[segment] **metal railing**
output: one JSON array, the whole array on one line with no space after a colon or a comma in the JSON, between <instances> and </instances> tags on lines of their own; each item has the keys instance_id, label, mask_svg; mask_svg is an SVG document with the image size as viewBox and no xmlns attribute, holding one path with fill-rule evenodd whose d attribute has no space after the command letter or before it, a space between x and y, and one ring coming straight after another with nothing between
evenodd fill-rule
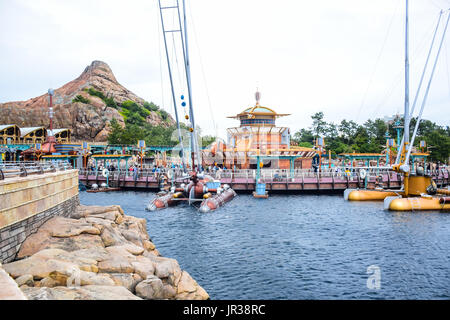
<instances>
[{"instance_id":1,"label":"metal railing","mask_svg":"<svg viewBox=\"0 0 450 320\"><path fill-rule=\"evenodd\" d=\"M10 162L2 161L0 164L0 180L16 177L23 177L31 175L44 174L50 172L62 171L72 169L72 167L70 163L66 161L50 162L34 162L30 161L22 162Z\"/></svg>"},{"instance_id":2,"label":"metal railing","mask_svg":"<svg viewBox=\"0 0 450 320\"><path fill-rule=\"evenodd\" d=\"M382 184L386 183L389 188L392 183L397 184L403 180L400 174L386 168L365 168L366 173L364 179L360 172L362 168L336 168L324 169L320 172L310 169L296 169L292 171L288 169L262 169L260 173L260 179L256 181L257 170L253 169L229 170L205 170L203 173L223 182L234 184L246 184L258 182L263 183L332 183L334 188L334 183L356 183L360 186L367 185L367 183L380 183L376 177L382 176ZM161 168L157 170L150 168L137 169L136 171L128 170L122 168L118 170L109 171L109 182L116 181L120 184L121 181L130 181L151 183L159 182L162 175L168 172L169 168ZM79 170L79 175L84 177L84 179L105 179L102 175L102 169L95 170L83 168ZM433 172L426 172L443 184L444 180L448 183L450 180L450 174L446 169ZM173 173L173 177L178 181L187 182L189 177L179 168L171 169Z\"/></svg>"},{"instance_id":3,"label":"metal railing","mask_svg":"<svg viewBox=\"0 0 450 320\"><path fill-rule=\"evenodd\" d=\"M359 169L349 170L324 169L320 172L310 169L296 169L292 171L288 169L261 169L260 178L264 180L275 180L314 178L324 178L329 177L347 179L345 178L356 179L359 175ZM170 168L164 168L157 170L146 166L139 168L136 172L132 170L127 170L124 168L116 169L113 171L109 171L109 175L110 179L119 177L132 177L136 178L151 177L156 178L162 174L167 173ZM202 172L208 175L215 179L243 179L247 180L256 179L257 169L224 170L220 170L206 170ZM395 174L387 169L370 168L366 170L366 176L370 178L374 178L380 175ZM89 168L82 168L78 170L81 176L102 176L102 168L95 169ZM173 169L174 178L180 178L185 175L180 168Z\"/></svg>"}]
</instances>

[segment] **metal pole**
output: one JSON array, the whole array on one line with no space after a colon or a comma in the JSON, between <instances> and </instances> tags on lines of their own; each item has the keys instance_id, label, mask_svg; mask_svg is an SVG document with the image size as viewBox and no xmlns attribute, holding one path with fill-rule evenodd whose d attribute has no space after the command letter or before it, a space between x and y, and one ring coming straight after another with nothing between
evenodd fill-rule
<instances>
[{"instance_id":1,"label":"metal pole","mask_svg":"<svg viewBox=\"0 0 450 320\"><path fill-rule=\"evenodd\" d=\"M183 56L185 65L187 86L188 90L189 108L189 116L191 121L193 131L191 132L192 150L197 156L198 163L200 166L200 156L199 149L197 143L197 137L196 130L195 121L192 103L192 93L191 82L190 65L188 45L187 28L186 13L185 4L185 0L183 0L183 8L184 30L184 40L183 37L183 31L181 31L181 36L183 51ZM178 10L178 14L180 26L181 28L181 19L179 9ZM193 170L195 170L195 163L193 160ZM180 1L177 0L177 6Z\"/></svg>"},{"instance_id":2,"label":"metal pole","mask_svg":"<svg viewBox=\"0 0 450 320\"><path fill-rule=\"evenodd\" d=\"M411 145L413 144L416 136L417 132L421 119L424 108L428 95L431 84L439 57L446 33L450 18L450 14L449 13L446 23L441 40L437 54L430 77L426 90L418 117L413 134L411 141ZM409 148L405 161L406 165L407 164L411 153L411 148Z\"/></svg>"},{"instance_id":3,"label":"metal pole","mask_svg":"<svg viewBox=\"0 0 450 320\"><path fill-rule=\"evenodd\" d=\"M406 0L406 4L405 35L405 100L404 115L405 119L404 128L405 145L409 143L410 139L409 138L409 126L410 122L409 105L409 20L408 13L409 9L408 5L410 0Z\"/></svg>"},{"instance_id":4,"label":"metal pole","mask_svg":"<svg viewBox=\"0 0 450 320\"><path fill-rule=\"evenodd\" d=\"M183 145L182 141L180 124L177 111L176 102L173 83L172 74L168 52L166 36L162 11L161 6L161 2L162 1L158 0L160 11L161 22L165 48L168 68L171 87L171 90L174 108L176 118L178 135L179 141L181 148L181 152L183 156ZM182 155L183 167L184 169L185 167L184 158ZM185 168L184 171L185 173Z\"/></svg>"},{"instance_id":5,"label":"metal pole","mask_svg":"<svg viewBox=\"0 0 450 320\"><path fill-rule=\"evenodd\" d=\"M432 49L434 45L435 38L437 33L443 11L441 10L435 30L427 57L421 77L419 83L413 103L410 114L410 117L412 117L415 110L416 102L417 102L420 91L423 81L426 70L428 65L429 59L431 55ZM399 150L397 155L395 164L398 164L400 159L401 147L403 145L404 141L404 137L403 136L401 142L399 145ZM399 138L399 130L401 129L397 129L398 136ZM398 142L401 139L397 138Z\"/></svg>"}]
</instances>

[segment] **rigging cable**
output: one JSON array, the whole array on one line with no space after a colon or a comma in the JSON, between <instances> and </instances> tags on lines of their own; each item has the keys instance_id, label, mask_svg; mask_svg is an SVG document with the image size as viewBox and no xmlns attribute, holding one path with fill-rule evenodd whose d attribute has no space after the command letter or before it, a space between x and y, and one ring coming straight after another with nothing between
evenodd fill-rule
<instances>
[{"instance_id":1,"label":"rigging cable","mask_svg":"<svg viewBox=\"0 0 450 320\"><path fill-rule=\"evenodd\" d=\"M361 111L364 106L367 95L371 85L378 66L381 57L384 51L385 46L390 33L390 32L394 18L398 10L400 2L398 0L396 8L390 20L386 34L384 38L383 43L372 72L365 92L360 106L357 113L356 120L357 121L358 121Z\"/></svg>"},{"instance_id":2,"label":"rigging cable","mask_svg":"<svg viewBox=\"0 0 450 320\"><path fill-rule=\"evenodd\" d=\"M430 37L433 32L435 24L435 21L432 21L429 26L427 33L426 31L416 47L412 50L413 54L410 60L411 66L415 63L420 59L422 54L425 53L425 49L427 48L426 44L426 40ZM388 89L385 93L377 106L376 110L380 110L383 105L386 104L391 95L401 82L401 79L403 75L403 71L400 71L395 77L390 86L387 87L391 89ZM399 107L398 105L397 110L397 114L399 114Z\"/></svg>"},{"instance_id":3,"label":"rigging cable","mask_svg":"<svg viewBox=\"0 0 450 320\"><path fill-rule=\"evenodd\" d=\"M449 72L448 55L447 45L445 42L444 44L445 58L446 64L446 68L447 82L449 97L450 99L450 76Z\"/></svg>"},{"instance_id":4,"label":"rigging cable","mask_svg":"<svg viewBox=\"0 0 450 320\"><path fill-rule=\"evenodd\" d=\"M158 20L160 19L158 12L158 10L155 10L155 12L157 16L155 20L157 22L158 28L158 37L159 57L160 76L161 90L161 106L164 110L165 105L164 98L164 90L163 85L164 81L163 80L162 55L161 51L162 53L161 40L162 42L161 35L162 32L160 24ZM155 5L157 5L156 3L155 1Z\"/></svg>"},{"instance_id":5,"label":"rigging cable","mask_svg":"<svg viewBox=\"0 0 450 320\"><path fill-rule=\"evenodd\" d=\"M406 158L405 163L408 163L409 155L411 151L417 130L423 110L424 105L427 98L429 88L431 84L431 81L433 77L436 65L444 39L448 24L448 19L447 21L442 38L433 68L431 72L429 83L424 95L421 109L417 120L412 139L410 142L410 146L408 149L408 153ZM417 90L411 110L407 117L412 118L418 98L420 91L421 87L432 51L434 44L435 38L438 31L441 19L443 12L441 9L438 19L437 23L430 46L430 47ZM400 151L397 155L395 164L398 164L401 157ZM405 139L405 135L403 135L400 146L403 146Z\"/></svg>"},{"instance_id":6,"label":"rigging cable","mask_svg":"<svg viewBox=\"0 0 450 320\"><path fill-rule=\"evenodd\" d=\"M172 32L172 38L173 48L172 57L176 57L175 58L176 65L178 78L179 84L179 88L182 92L184 89L184 88L182 84L181 75L178 59L177 51L177 47L175 41L175 37L174 33L176 32ZM175 25L175 14L173 14L173 25Z\"/></svg>"},{"instance_id":7,"label":"rigging cable","mask_svg":"<svg viewBox=\"0 0 450 320\"><path fill-rule=\"evenodd\" d=\"M450 12L447 16L447 18L445 26L437 53L431 73L423 99L422 103L414 130L411 141L411 147L408 148L408 152L405 159L405 163L408 164L409 162L410 155L412 150L412 146L414 142L418 129L422 116L423 112L427 99L429 91L434 74L438 61L441 49L444 42L444 40L449 23L450 19ZM442 15L443 11L441 11L441 15L440 16Z\"/></svg>"},{"instance_id":8,"label":"rigging cable","mask_svg":"<svg viewBox=\"0 0 450 320\"><path fill-rule=\"evenodd\" d=\"M192 16L192 11L190 6L190 2L188 2L189 12L192 23L194 33L194 37L198 53L203 80L204 85L208 103L208 105L213 125L216 138L218 137L218 129L215 121L214 114L212 109L210 97L205 73L203 65L200 47L198 41L198 39L195 25L194 20Z\"/></svg>"}]
</instances>

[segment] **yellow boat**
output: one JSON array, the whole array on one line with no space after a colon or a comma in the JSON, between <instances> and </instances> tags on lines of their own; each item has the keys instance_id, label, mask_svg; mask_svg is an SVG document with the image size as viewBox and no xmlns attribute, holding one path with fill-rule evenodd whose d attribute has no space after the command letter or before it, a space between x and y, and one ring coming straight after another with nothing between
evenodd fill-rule
<instances>
[{"instance_id":1,"label":"yellow boat","mask_svg":"<svg viewBox=\"0 0 450 320\"><path fill-rule=\"evenodd\" d=\"M376 190L370 190L350 189L346 189L344 192L344 199L350 201L380 201L385 199L387 197L402 195L402 191L382 190L384 189Z\"/></svg>"},{"instance_id":2,"label":"yellow boat","mask_svg":"<svg viewBox=\"0 0 450 320\"><path fill-rule=\"evenodd\" d=\"M384 200L384 205L385 209L389 210L398 211L408 211L431 210L450 210L450 203L446 203L445 201L439 201L443 198L438 196L423 195L419 197L409 197L405 198L393 197L389 197Z\"/></svg>"},{"instance_id":3,"label":"yellow boat","mask_svg":"<svg viewBox=\"0 0 450 320\"><path fill-rule=\"evenodd\" d=\"M433 48L434 38L438 30L441 16L439 16L438 23L434 32L433 39L414 101L412 107L411 111L409 107L409 75L408 40L408 1L406 6L405 63L405 100L403 137L398 147L395 163L390 169L403 175L403 182L402 189L397 192L392 190L357 190L346 189L344 193L344 199L353 201L384 200L384 209L399 211L426 210L446 210L450 209L450 190L441 189L437 189L436 183L427 175L423 167L418 167L415 173L410 170L410 158L426 101L435 69L450 19L450 16L447 17L447 22L444 29L433 67L420 109L411 138L410 137L410 123L419 94L424 74L425 74L429 58ZM365 179L365 172L363 169L359 178ZM422 155L428 155L428 153L422 153Z\"/></svg>"}]
</instances>

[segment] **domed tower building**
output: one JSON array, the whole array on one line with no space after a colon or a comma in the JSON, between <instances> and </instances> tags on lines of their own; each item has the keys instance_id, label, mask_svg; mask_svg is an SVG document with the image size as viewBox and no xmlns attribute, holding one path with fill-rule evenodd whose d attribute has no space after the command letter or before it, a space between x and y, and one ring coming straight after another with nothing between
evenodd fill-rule
<instances>
[{"instance_id":1,"label":"domed tower building","mask_svg":"<svg viewBox=\"0 0 450 320\"><path fill-rule=\"evenodd\" d=\"M224 149L224 163L228 168L245 169L255 169L257 165L255 155L267 156L263 163L263 167L267 167L283 169L289 169L291 165L292 160L295 156L295 168L310 168L315 151L309 148L291 147L290 134L289 127L276 127L276 119L290 114L280 114L270 108L260 105L260 92L255 93L256 103L253 107L247 108L237 115L228 117L240 121L240 127L227 128L227 143ZM291 160L287 159L291 156Z\"/></svg>"}]
</instances>

